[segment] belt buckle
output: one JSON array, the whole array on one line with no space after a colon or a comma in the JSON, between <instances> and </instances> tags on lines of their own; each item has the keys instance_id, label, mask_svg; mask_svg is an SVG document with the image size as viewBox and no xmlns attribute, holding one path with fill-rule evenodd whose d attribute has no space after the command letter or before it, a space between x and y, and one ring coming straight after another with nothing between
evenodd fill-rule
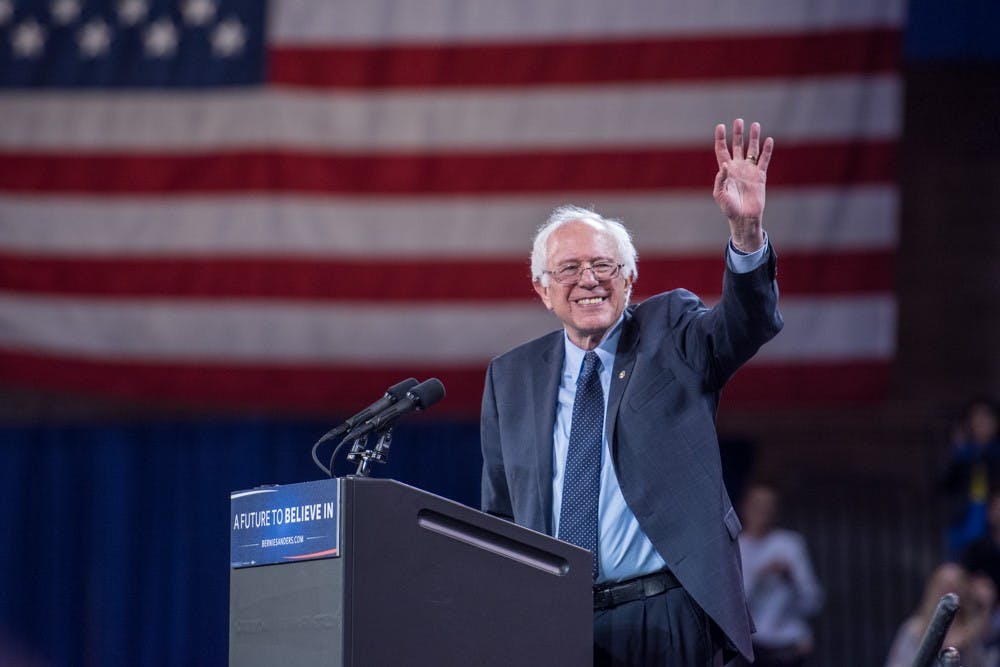
<instances>
[{"instance_id":1,"label":"belt buckle","mask_svg":"<svg viewBox=\"0 0 1000 667\"><path fill-rule=\"evenodd\" d=\"M662 576L650 575L642 580L642 598L644 599L658 595L666 591L666 582L664 581Z\"/></svg>"},{"instance_id":2,"label":"belt buckle","mask_svg":"<svg viewBox=\"0 0 1000 667\"><path fill-rule=\"evenodd\" d=\"M646 599L661 594L670 588L664 576L658 573L650 574L629 581L609 585L594 592L595 609L604 609L614 607L627 602Z\"/></svg>"}]
</instances>

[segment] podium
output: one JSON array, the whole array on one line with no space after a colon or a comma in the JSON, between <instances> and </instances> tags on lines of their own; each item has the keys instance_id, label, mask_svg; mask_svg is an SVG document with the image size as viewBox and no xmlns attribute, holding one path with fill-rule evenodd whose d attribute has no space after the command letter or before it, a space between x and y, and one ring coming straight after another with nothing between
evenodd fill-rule
<instances>
[{"instance_id":1,"label":"podium","mask_svg":"<svg viewBox=\"0 0 1000 667\"><path fill-rule=\"evenodd\" d=\"M233 498L233 566L230 571L229 658L234 667L321 665L344 667L412 665L416 666L509 667L513 665L591 665L593 608L590 553L585 550L395 481L351 477L243 492L264 508L248 511ZM261 554L261 545L288 545L302 553L276 557L276 562L266 564L237 550L244 547ZM331 501L267 507L282 495L274 490L326 495ZM328 533L339 531L339 535L308 535L310 522ZM280 537L249 538L270 532Z\"/></svg>"}]
</instances>

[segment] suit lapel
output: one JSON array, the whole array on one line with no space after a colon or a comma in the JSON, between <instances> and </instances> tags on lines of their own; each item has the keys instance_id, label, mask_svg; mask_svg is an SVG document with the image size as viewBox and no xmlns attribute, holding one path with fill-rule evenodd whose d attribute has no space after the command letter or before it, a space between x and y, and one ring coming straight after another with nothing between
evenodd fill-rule
<instances>
[{"instance_id":1,"label":"suit lapel","mask_svg":"<svg viewBox=\"0 0 1000 667\"><path fill-rule=\"evenodd\" d=\"M538 493L541 503L542 523L545 533L552 534L552 477L553 437L558 391L565 356L563 335L552 336L553 341L543 349L540 361L531 376L531 387L533 403L539 407L535 412L535 447Z\"/></svg>"},{"instance_id":2,"label":"suit lapel","mask_svg":"<svg viewBox=\"0 0 1000 667\"><path fill-rule=\"evenodd\" d=\"M616 352L608 399L608 406L605 421L605 432L610 448L613 454L615 445L614 434L619 406L625 389L631 377L636 358L637 349L639 338L639 328L632 315L630 308L625 311L621 335Z\"/></svg>"}]
</instances>

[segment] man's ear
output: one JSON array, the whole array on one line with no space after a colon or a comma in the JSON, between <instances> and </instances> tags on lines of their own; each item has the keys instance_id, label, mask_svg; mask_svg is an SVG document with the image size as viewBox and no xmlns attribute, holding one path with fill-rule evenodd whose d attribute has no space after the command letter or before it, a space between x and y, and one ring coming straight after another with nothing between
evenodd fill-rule
<instances>
[{"instance_id":1,"label":"man's ear","mask_svg":"<svg viewBox=\"0 0 1000 667\"><path fill-rule=\"evenodd\" d=\"M548 293L549 287L542 285L541 279L533 281L533 285L535 290L543 302L547 309L552 310L552 303Z\"/></svg>"}]
</instances>

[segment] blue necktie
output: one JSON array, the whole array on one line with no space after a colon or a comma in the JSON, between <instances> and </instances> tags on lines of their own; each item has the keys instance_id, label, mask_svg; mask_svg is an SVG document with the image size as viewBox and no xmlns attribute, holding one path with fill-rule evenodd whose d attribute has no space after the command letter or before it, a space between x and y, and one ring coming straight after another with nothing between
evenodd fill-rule
<instances>
[{"instance_id":1,"label":"blue necktie","mask_svg":"<svg viewBox=\"0 0 1000 667\"><path fill-rule=\"evenodd\" d=\"M578 378L572 416L571 428L564 475L560 515L559 538L591 551L593 558L593 574L595 581L598 574L598 512L604 408L603 392L600 377L601 362L596 352L588 351L584 358L584 367Z\"/></svg>"}]
</instances>

